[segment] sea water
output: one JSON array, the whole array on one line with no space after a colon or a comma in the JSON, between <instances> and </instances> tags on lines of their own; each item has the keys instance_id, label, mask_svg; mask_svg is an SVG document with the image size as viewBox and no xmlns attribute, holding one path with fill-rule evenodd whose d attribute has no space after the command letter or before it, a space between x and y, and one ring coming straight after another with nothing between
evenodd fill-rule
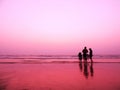
<instances>
[{"instance_id":1,"label":"sea water","mask_svg":"<svg viewBox=\"0 0 120 90\"><path fill-rule=\"evenodd\" d=\"M28 62L35 63L41 63L45 62L43 63L54 62L60 62L58 63L63 62L69 63L72 62L79 62L78 56L76 55L0 55L0 63L6 62L11 63L19 63L17 62L21 63L25 62L23 63L30 63ZM93 58L93 62L120 62L120 55L94 55ZM90 61L90 59L87 60ZM83 59L82 61L84 61Z\"/></svg>"}]
</instances>

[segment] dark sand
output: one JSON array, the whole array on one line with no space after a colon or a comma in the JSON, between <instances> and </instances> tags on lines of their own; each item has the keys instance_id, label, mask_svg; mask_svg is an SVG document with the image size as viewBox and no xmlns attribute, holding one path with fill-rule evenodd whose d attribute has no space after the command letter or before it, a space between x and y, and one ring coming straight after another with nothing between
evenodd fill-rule
<instances>
[{"instance_id":1,"label":"dark sand","mask_svg":"<svg viewBox=\"0 0 120 90\"><path fill-rule=\"evenodd\" d=\"M103 63L87 63L69 62L71 63L65 62L59 62L43 63L31 62L28 61L23 63L13 62L15 61L11 60L12 63L7 62L7 63L4 62L0 64L0 90L120 90L120 64L119 62L113 63L101 62Z\"/></svg>"}]
</instances>

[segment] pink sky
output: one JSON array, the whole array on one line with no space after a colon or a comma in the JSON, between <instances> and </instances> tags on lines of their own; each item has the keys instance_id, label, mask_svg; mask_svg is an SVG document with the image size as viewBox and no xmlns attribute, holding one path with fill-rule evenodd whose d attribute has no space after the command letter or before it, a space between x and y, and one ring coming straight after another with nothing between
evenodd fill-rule
<instances>
[{"instance_id":1,"label":"pink sky","mask_svg":"<svg viewBox=\"0 0 120 90\"><path fill-rule=\"evenodd\" d=\"M120 54L120 0L0 0L0 54L76 54L85 46L93 48L94 52L94 54Z\"/></svg>"}]
</instances>

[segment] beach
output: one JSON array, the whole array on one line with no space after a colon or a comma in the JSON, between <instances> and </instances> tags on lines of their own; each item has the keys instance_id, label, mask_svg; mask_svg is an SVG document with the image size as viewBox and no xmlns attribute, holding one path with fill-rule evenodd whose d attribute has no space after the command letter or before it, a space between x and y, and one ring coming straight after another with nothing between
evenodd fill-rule
<instances>
[{"instance_id":1,"label":"beach","mask_svg":"<svg viewBox=\"0 0 120 90\"><path fill-rule=\"evenodd\" d=\"M0 0L0 90L120 90L120 0Z\"/></svg>"},{"instance_id":2,"label":"beach","mask_svg":"<svg viewBox=\"0 0 120 90\"><path fill-rule=\"evenodd\" d=\"M120 62L93 62L93 63L89 61L87 63L83 62L80 63L78 59L71 59L73 60L68 59L67 62L63 62L63 60L58 60L59 62L55 61L58 59L51 61L53 62L48 62L49 60L46 62L41 63L37 61L34 62L33 59L30 63L30 60L27 60L26 62L20 59L19 60L15 59L16 60L12 59L6 60L7 63L5 63L5 60L1 59L0 68L0 90L120 90L120 75ZM120 59L105 59L108 61L119 61ZM11 63L7 61L11 61L13 63ZM99 61L103 59L99 59L98 61ZM92 59L95 61L97 61L97 60Z\"/></svg>"}]
</instances>

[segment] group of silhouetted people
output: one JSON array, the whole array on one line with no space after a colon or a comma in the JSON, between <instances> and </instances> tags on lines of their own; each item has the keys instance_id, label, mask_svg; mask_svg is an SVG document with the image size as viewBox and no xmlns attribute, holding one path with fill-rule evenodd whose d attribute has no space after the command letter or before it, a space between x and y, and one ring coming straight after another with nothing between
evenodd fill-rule
<instances>
[{"instance_id":1,"label":"group of silhouetted people","mask_svg":"<svg viewBox=\"0 0 120 90\"><path fill-rule=\"evenodd\" d=\"M93 53L93 52L91 48L89 48L89 52L87 48L88 47L83 47L85 48L81 51L83 52L79 52L78 56L80 60L84 59L86 62L89 57L92 61Z\"/></svg>"},{"instance_id":2,"label":"group of silhouetted people","mask_svg":"<svg viewBox=\"0 0 120 90\"><path fill-rule=\"evenodd\" d=\"M80 52L79 52L78 56L80 61L79 64L80 70L83 71L84 76L87 78L88 78L89 74L89 72L91 74L91 78L92 77L94 73L93 66L93 62L92 58L93 56L93 52L91 48L87 49L87 47L83 47L85 48ZM88 63L87 60L88 59L92 60L91 61L91 63ZM84 63L82 63L82 58L84 61ZM88 66L90 68L90 72L89 71ZM84 67L83 68L83 66L84 66Z\"/></svg>"}]
</instances>

